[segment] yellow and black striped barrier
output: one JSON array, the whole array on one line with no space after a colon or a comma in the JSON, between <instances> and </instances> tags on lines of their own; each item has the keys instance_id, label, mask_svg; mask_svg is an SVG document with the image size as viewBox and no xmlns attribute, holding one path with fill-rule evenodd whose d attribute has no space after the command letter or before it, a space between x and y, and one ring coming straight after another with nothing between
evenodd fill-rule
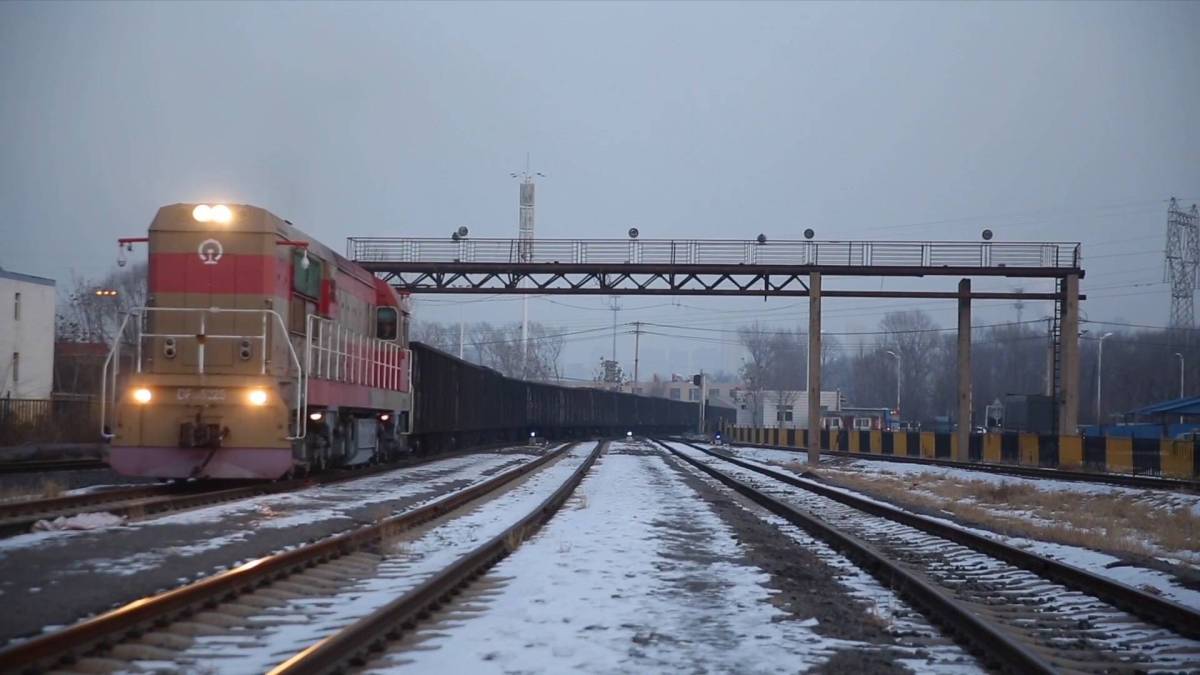
<instances>
[{"instance_id":1,"label":"yellow and black striped barrier","mask_svg":"<svg viewBox=\"0 0 1200 675\"><path fill-rule=\"evenodd\" d=\"M1193 441L1119 437L1079 436L1009 432L971 434L966 461L1016 465L1040 468L1093 471L1120 474L1150 475L1192 480L1200 478L1200 456ZM821 450L953 461L959 455L955 433L841 430L833 432L821 430ZM738 443L799 448L806 447L806 430L733 426L725 430L726 438Z\"/></svg>"}]
</instances>

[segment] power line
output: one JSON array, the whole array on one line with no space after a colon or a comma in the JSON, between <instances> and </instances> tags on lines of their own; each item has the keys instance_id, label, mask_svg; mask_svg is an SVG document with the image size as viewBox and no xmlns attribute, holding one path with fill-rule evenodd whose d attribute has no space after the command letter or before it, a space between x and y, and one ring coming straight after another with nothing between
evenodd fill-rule
<instances>
[{"instance_id":1,"label":"power line","mask_svg":"<svg viewBox=\"0 0 1200 675\"><path fill-rule=\"evenodd\" d=\"M939 332L956 332L958 327L936 327L925 329L862 331L845 331L841 332L827 331L822 331L822 335L833 336L857 336L911 334ZM742 329L728 329L708 328L643 322L643 325L681 330L687 330L707 332L742 334ZM972 325L972 330L978 329L1019 325L1038 324L1042 323L1045 319L1038 319L1018 322L1008 322L993 324ZM795 331L757 331L763 334L776 335L795 335Z\"/></svg>"}]
</instances>

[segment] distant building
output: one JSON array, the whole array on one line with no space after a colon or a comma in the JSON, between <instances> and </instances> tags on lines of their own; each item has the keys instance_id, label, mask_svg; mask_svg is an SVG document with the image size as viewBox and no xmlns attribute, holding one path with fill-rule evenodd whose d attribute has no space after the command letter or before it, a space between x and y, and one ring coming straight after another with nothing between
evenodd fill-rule
<instances>
[{"instance_id":1,"label":"distant building","mask_svg":"<svg viewBox=\"0 0 1200 675\"><path fill-rule=\"evenodd\" d=\"M52 389L54 355L56 288L54 280L6 271L0 268L0 396L11 398L45 399L50 397Z\"/></svg>"},{"instance_id":2,"label":"distant building","mask_svg":"<svg viewBox=\"0 0 1200 675\"><path fill-rule=\"evenodd\" d=\"M742 390L737 393L737 426L776 428L808 428L808 394L804 391L750 391ZM828 413L839 412L845 404L841 391L835 390L820 392L820 401L823 417Z\"/></svg>"},{"instance_id":3,"label":"distant building","mask_svg":"<svg viewBox=\"0 0 1200 675\"><path fill-rule=\"evenodd\" d=\"M670 381L626 383L622 390L632 393L644 395L655 395L674 400L689 402L697 402L700 397L700 387L689 380L680 378ZM710 382L706 385L707 391L707 399L710 405L732 408L736 407L735 392L742 388L741 384L731 382L725 383Z\"/></svg>"}]
</instances>

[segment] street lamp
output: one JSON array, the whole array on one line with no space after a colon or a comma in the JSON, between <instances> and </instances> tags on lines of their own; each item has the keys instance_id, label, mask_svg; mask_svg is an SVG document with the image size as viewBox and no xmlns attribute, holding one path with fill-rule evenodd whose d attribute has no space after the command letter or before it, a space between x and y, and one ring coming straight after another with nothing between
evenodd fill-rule
<instances>
[{"instance_id":1,"label":"street lamp","mask_svg":"<svg viewBox=\"0 0 1200 675\"><path fill-rule=\"evenodd\" d=\"M1099 341L1097 367L1097 385L1096 408L1096 421L1097 425L1102 427L1103 424L1102 419L1101 405L1102 395L1102 365L1103 341L1114 334L1111 332L1107 332L1099 337Z\"/></svg>"},{"instance_id":2,"label":"street lamp","mask_svg":"<svg viewBox=\"0 0 1200 675\"><path fill-rule=\"evenodd\" d=\"M1185 363L1185 359L1183 353L1176 352L1175 355L1179 360L1179 398L1183 400L1185 389L1184 383ZM1180 415L1179 423L1183 424L1184 420L1182 415Z\"/></svg>"},{"instance_id":3,"label":"street lamp","mask_svg":"<svg viewBox=\"0 0 1200 675\"><path fill-rule=\"evenodd\" d=\"M885 352L896 359L896 377L897 381L896 386L896 414L898 419L900 414L901 378L901 357L896 351L888 350Z\"/></svg>"}]
</instances>

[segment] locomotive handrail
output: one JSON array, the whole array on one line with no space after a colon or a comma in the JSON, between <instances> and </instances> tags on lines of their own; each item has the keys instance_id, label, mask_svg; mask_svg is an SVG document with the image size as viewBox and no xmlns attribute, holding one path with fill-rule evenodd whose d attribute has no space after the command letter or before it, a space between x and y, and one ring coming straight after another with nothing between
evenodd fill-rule
<instances>
[{"instance_id":1,"label":"locomotive handrail","mask_svg":"<svg viewBox=\"0 0 1200 675\"><path fill-rule=\"evenodd\" d=\"M112 370L112 391L115 406L116 383L117 373L119 369L119 351L121 340L132 312L125 314L116 332L116 336L103 364L101 381L102 387L100 402L100 427L101 437L107 440L112 438L114 434L110 432L107 422L108 376L110 365L117 359L117 367Z\"/></svg>"},{"instance_id":2,"label":"locomotive handrail","mask_svg":"<svg viewBox=\"0 0 1200 675\"><path fill-rule=\"evenodd\" d=\"M142 343L146 338L179 339L195 339L197 343L197 372L201 375L205 374L205 343L209 340L257 340L260 344L260 374L267 374L267 347L272 326L267 316L273 317L287 346L289 358L297 371L294 433L286 437L287 440L300 440L306 436L306 426L304 422L307 383L305 370L288 335L286 324L278 313L269 309L204 308L172 307L143 307L132 308L125 316L118 330L112 347L105 361L102 373L101 421L101 431L105 438L111 438L112 434L105 431L107 424L107 407L109 394L113 397L113 408L116 406L116 381L120 367L119 356L121 342L131 317L137 316L136 361L136 373L142 373ZM200 313L199 333L158 333L145 331L143 319L155 312ZM261 332L257 335L211 334L206 332L206 316L222 314L255 314L261 317ZM110 366L112 366L112 392L108 391L107 386Z\"/></svg>"},{"instance_id":3,"label":"locomotive handrail","mask_svg":"<svg viewBox=\"0 0 1200 675\"><path fill-rule=\"evenodd\" d=\"M306 377L399 391L404 381L403 361L408 350L394 342L353 332L333 320L314 314L309 313L305 341L305 365ZM412 359L410 354L407 359L410 369Z\"/></svg>"}]
</instances>

